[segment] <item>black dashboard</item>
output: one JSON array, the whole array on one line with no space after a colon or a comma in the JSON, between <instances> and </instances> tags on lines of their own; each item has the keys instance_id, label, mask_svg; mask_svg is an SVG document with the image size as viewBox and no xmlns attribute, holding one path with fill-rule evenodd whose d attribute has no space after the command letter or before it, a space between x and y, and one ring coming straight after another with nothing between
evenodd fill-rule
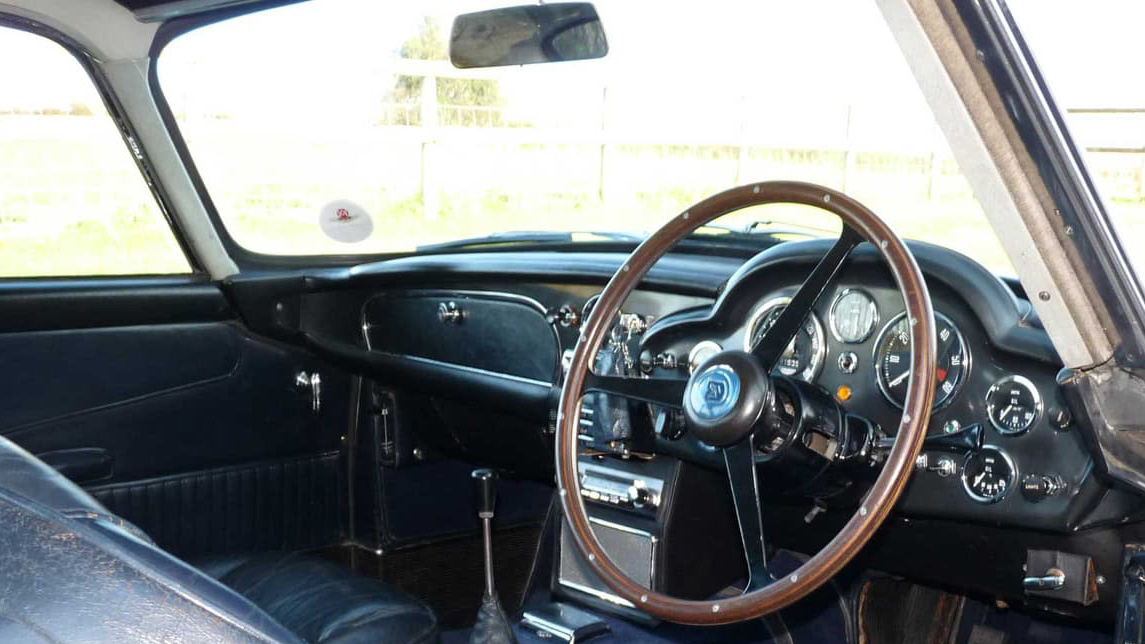
<instances>
[{"instance_id":1,"label":"black dashboard","mask_svg":"<svg viewBox=\"0 0 1145 644\"><path fill-rule=\"evenodd\" d=\"M417 425L416 430L395 438L393 463L413 462L440 453L501 467L523 476L552 482L555 405L566 360L595 297L627 257L623 252L506 252L416 256L302 276L276 290L261 283L244 316L254 329L298 344L368 379L372 401L397 394L408 400L399 425ZM1001 595L1021 596L1021 567L1032 545L1101 554L1100 567L1116 566L1117 549L1096 544L1094 535L1142 511L1140 498L1107 484L1095 471L1082 426L1074 422L1056 384L1061 362L1020 288L1002 281L969 259L934 245L910 244L926 279L940 327L940 389L922 456L894 517L885 524L883 542L867 549L886 556L872 565ZM781 243L751 258L677 252L662 258L624 305L596 367L635 376L684 378L706 350L746 346L830 246L829 239ZM902 300L873 249L860 245L822 298L779 367L782 377L808 382L851 414L865 418L884 444L892 439L902 411L894 404L911 377L899 367L910 348L901 341ZM604 468L670 470L689 463L718 477L693 489L719 490L719 457L650 404L608 399L585 402L590 418L582 418L584 456ZM845 493L829 486L784 489L761 475L775 542L809 546L832 536L878 471L877 458ZM607 515L622 495L600 492L598 512ZM364 403L359 423L380 423ZM975 436L971 446L942 438ZM672 480L698 480L696 474L677 474ZM929 556L935 548L946 548L948 557ZM654 510L645 519L661 521Z\"/></svg>"},{"instance_id":2,"label":"black dashboard","mask_svg":"<svg viewBox=\"0 0 1145 644\"><path fill-rule=\"evenodd\" d=\"M912 244L912 249L928 280L940 336L938 386L929 434L977 433L978 450L926 446L899 510L905 514L1061 531L1077 529L1104 496L1105 488L1091 476L1092 460L1055 384L1061 363L1031 308L1013 289L966 257L934 245ZM455 398L473 398L507 413L549 414L561 376L561 359L576 342L579 322L624 255L601 253L561 253L558 261L546 253L484 253L410 258L354 268L350 279L370 286L353 324L376 372L401 383L442 387ZM617 324L607 367L638 377L686 377L699 359L718 348L747 347L828 247L827 239L780 244L746 261L723 257L675 255L664 257L625 306ZM779 368L783 376L812 383L834 398L846 412L866 418L888 441L901 416L898 405L911 376L900 368L911 348L905 342L902 300L873 249L860 246L836 281L822 297ZM719 467L718 456L683 432L667 431L655 408L616 411L622 401L588 404L599 419L586 422L585 445L618 454L633 450L666 453ZM461 431L450 438L471 453L482 449Z\"/></svg>"}]
</instances>

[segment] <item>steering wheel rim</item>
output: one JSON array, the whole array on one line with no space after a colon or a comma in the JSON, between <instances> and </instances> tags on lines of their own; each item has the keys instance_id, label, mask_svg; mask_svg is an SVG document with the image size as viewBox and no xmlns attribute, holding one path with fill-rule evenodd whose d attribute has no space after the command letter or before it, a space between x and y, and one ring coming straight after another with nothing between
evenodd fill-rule
<instances>
[{"instance_id":1,"label":"steering wheel rim","mask_svg":"<svg viewBox=\"0 0 1145 644\"><path fill-rule=\"evenodd\" d=\"M891 511L906 486L925 436L933 401L936 351L934 314L922 273L905 244L878 216L857 201L836 190L804 182L776 181L743 185L704 199L665 224L637 247L605 287L583 327L561 391L556 424L556 453L557 483L564 517L576 544L592 569L609 588L644 612L671 622L699 625L728 624L761 617L791 605L828 581L860 551ZM621 307L653 265L679 241L699 227L723 215L747 207L774 203L795 203L819 208L840 217L844 225L840 239L800 289L799 297L829 260L834 262L806 307L812 306L860 238L873 244L883 257L906 304L912 342L911 377L895 441L876 480L850 519L829 543L794 572L736 597L707 600L683 600L656 592L629 579L609 557L592 531L579 486L578 455L578 418L592 363ZM743 520L739 523L750 570L752 562ZM797 312L796 325L805 316ZM755 483L753 459L751 482ZM733 497L737 484L732 478ZM727 461L730 476L733 462Z\"/></svg>"}]
</instances>

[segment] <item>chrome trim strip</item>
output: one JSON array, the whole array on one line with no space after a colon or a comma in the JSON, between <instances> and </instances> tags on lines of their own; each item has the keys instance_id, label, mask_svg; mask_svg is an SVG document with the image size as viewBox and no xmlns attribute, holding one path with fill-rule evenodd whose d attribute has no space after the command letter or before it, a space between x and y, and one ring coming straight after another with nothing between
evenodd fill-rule
<instances>
[{"instance_id":1,"label":"chrome trim strip","mask_svg":"<svg viewBox=\"0 0 1145 644\"><path fill-rule=\"evenodd\" d=\"M522 620L522 624L527 625L572 644L575 633L562 625L539 616L533 613L526 611L523 615Z\"/></svg>"},{"instance_id":2,"label":"chrome trim strip","mask_svg":"<svg viewBox=\"0 0 1145 644\"><path fill-rule=\"evenodd\" d=\"M558 581L561 585L618 605L630 608L635 608L634 604L618 596L574 582L567 581L562 578Z\"/></svg>"}]
</instances>

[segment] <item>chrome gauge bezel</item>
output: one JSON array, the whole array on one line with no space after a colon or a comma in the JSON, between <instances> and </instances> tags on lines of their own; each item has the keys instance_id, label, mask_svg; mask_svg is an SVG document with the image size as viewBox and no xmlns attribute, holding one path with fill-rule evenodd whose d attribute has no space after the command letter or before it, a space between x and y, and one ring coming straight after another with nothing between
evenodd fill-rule
<instances>
[{"instance_id":1,"label":"chrome gauge bezel","mask_svg":"<svg viewBox=\"0 0 1145 644\"><path fill-rule=\"evenodd\" d=\"M1023 434L1031 429L1041 417L1044 411L1044 404L1040 392L1034 383L1024 376L1012 374L996 381L989 389L984 400L988 417L991 424L1000 434L1007 436L1015 436ZM1029 423L1020 429L1014 429L1000 424L994 417L995 403L991 402L992 397L1004 386L1011 383L1019 385L1027 389L1032 395L1034 402L1035 414Z\"/></svg>"},{"instance_id":2,"label":"chrome gauge bezel","mask_svg":"<svg viewBox=\"0 0 1145 644\"><path fill-rule=\"evenodd\" d=\"M984 504L992 504L1000 502L1012 491L1015 484L1020 478L1020 474L1014 461L1005 450L995 445L986 444L979 450L969 453L963 460L960 477L965 492L974 501ZM991 450L1001 455L1011 472L1011 478L1005 489L996 497L986 497L974 492L967 478L967 466L971 459L987 450Z\"/></svg>"},{"instance_id":3,"label":"chrome gauge bezel","mask_svg":"<svg viewBox=\"0 0 1145 644\"><path fill-rule=\"evenodd\" d=\"M863 289L847 288L839 292L830 306L828 314L828 325L833 336L838 342L846 344L860 344L868 340L878 327L881 320L878 307L873 297ZM838 328L836 310L843 298L853 294L858 295L864 298L867 306L871 312L871 323L869 328L860 336L852 338L845 338Z\"/></svg>"},{"instance_id":4,"label":"chrome gauge bezel","mask_svg":"<svg viewBox=\"0 0 1145 644\"><path fill-rule=\"evenodd\" d=\"M947 316L935 310L934 314L936 321L941 320L947 324L953 331L963 349L964 361L962 368L962 375L954 389L943 401L934 403L931 410L932 415L950 404L959 394L972 373L972 353L959 327ZM874 343L872 350L872 359L876 384L884 399L898 409L902 409L902 405L896 401L884 384L884 378L882 374L883 365L879 355L880 349L887 334L900 320L905 318L907 312L902 312L891 318L880 331Z\"/></svg>"},{"instance_id":5,"label":"chrome gauge bezel","mask_svg":"<svg viewBox=\"0 0 1145 644\"><path fill-rule=\"evenodd\" d=\"M809 383L814 383L821 373L825 363L827 355L826 334L822 323L813 310L807 314L812 321L818 341L817 346L812 352L809 366L800 373L788 376L798 378ZM778 306L786 306L793 298L784 296L767 300L751 315L745 328L743 341L744 351L752 352L752 340L756 326L765 315Z\"/></svg>"}]
</instances>

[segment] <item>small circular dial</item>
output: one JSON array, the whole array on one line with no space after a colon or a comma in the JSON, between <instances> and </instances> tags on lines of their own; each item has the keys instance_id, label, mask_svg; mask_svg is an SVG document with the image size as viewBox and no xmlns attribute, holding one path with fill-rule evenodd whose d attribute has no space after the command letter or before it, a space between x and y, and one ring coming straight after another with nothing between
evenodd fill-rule
<instances>
[{"instance_id":1,"label":"small circular dial","mask_svg":"<svg viewBox=\"0 0 1145 644\"><path fill-rule=\"evenodd\" d=\"M846 289L841 292L830 308L829 322L831 330L836 339L845 343L861 343L868 339L878 323L878 309L873 299L866 293L860 290Z\"/></svg>"},{"instance_id":2,"label":"small circular dial","mask_svg":"<svg viewBox=\"0 0 1145 644\"><path fill-rule=\"evenodd\" d=\"M986 399L987 413L992 424L1001 434L1012 435L1020 434L1030 429L1042 411L1042 401L1037 389L1030 380L1022 376L1012 375L1001 379L992 385L987 394Z\"/></svg>"},{"instance_id":3,"label":"small circular dial","mask_svg":"<svg viewBox=\"0 0 1145 644\"><path fill-rule=\"evenodd\" d=\"M1009 456L1002 450L991 446L987 446L968 455L963 465L962 481L967 494L976 501L983 503L994 503L1001 500L1009 491L1017 477L1015 466Z\"/></svg>"},{"instance_id":4,"label":"small circular dial","mask_svg":"<svg viewBox=\"0 0 1145 644\"><path fill-rule=\"evenodd\" d=\"M826 356L825 334L821 323L814 313L810 313L801 326L799 332L783 353L777 366L778 371L784 375L800 379L806 382L814 382L821 370ZM791 298L778 298L764 303L753 316L748 327L749 331L745 336L745 350L750 352L774 324Z\"/></svg>"},{"instance_id":5,"label":"small circular dial","mask_svg":"<svg viewBox=\"0 0 1145 644\"><path fill-rule=\"evenodd\" d=\"M903 406L911 374L911 338L906 313L897 316L888 323L879 336L875 350L875 366L877 383L884 396L898 408ZM936 376L933 410L937 411L950 401L960 386L968 369L969 357L963 337L955 325L945 316L936 312L935 317L937 335Z\"/></svg>"}]
</instances>

